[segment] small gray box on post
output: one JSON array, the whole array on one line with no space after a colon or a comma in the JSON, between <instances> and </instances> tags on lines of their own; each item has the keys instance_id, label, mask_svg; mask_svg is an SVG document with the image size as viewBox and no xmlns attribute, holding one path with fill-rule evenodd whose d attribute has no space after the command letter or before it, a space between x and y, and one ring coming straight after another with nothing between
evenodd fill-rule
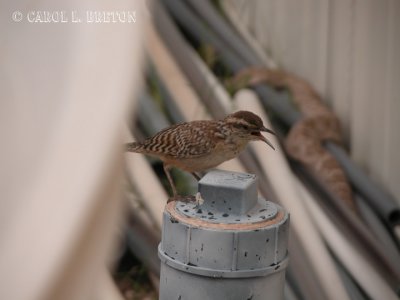
<instances>
[{"instance_id":1,"label":"small gray box on post","mask_svg":"<svg viewBox=\"0 0 400 300\"><path fill-rule=\"evenodd\" d=\"M248 174L228 172L217 170L211 172L212 176L204 176L200 182L199 187L199 192L204 199L214 199L211 201L205 201L203 204L203 208L209 210L225 210L231 208L230 213L238 215L244 214L252 208L254 207L257 202L257 181L256 176L252 174Z\"/></svg>"},{"instance_id":2,"label":"small gray box on post","mask_svg":"<svg viewBox=\"0 0 400 300\"><path fill-rule=\"evenodd\" d=\"M159 256L161 260L160 299L199 300L210 299L255 300L268 298L274 300L283 299L283 292L285 272L288 261L287 249L289 218L288 213L281 207L257 196L257 180L255 175L213 170L206 175L199 181L199 190L204 201L200 206L194 203L174 202L168 203L164 212L162 241L159 246Z\"/></svg>"}]
</instances>

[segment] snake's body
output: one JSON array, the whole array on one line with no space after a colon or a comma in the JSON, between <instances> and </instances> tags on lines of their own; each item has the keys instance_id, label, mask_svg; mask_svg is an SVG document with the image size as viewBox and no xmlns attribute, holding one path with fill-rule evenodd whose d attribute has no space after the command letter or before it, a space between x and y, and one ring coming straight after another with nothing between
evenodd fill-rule
<instances>
[{"instance_id":1,"label":"snake's body","mask_svg":"<svg viewBox=\"0 0 400 300\"><path fill-rule=\"evenodd\" d=\"M308 82L294 75L284 71L253 67L244 70L237 75L234 80L236 86L245 83L248 85L255 85L261 83L266 83L276 88L286 88L292 95L293 101L303 115L302 119L293 125L285 141L285 147L288 153L292 158L301 162L317 174L332 193L344 201L352 210L356 210L350 185L344 172L336 160L321 144L325 141L331 141L339 144L343 143L340 125L339 121L335 115L321 100L317 93Z\"/></svg>"}]
</instances>

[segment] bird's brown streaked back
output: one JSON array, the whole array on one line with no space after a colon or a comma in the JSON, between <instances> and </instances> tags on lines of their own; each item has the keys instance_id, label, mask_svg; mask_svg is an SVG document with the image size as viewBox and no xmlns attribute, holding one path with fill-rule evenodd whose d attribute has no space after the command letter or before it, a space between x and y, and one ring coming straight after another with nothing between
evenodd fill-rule
<instances>
[{"instance_id":1,"label":"bird's brown streaked back","mask_svg":"<svg viewBox=\"0 0 400 300\"><path fill-rule=\"evenodd\" d=\"M146 153L152 155L170 156L179 159L179 158L196 157L209 154L213 150L220 139L218 136L222 137L222 134L218 128L218 121L191 121L193 122L188 122L177 124L162 130L153 136L145 140L141 143L135 143L134 147L127 145L127 151L142 153Z\"/></svg>"}]
</instances>

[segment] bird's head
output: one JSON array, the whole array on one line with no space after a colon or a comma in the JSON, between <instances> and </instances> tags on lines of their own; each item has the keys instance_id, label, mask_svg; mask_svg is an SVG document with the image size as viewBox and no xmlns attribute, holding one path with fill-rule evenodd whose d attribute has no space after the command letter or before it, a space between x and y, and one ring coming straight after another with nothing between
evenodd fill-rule
<instances>
[{"instance_id":1,"label":"bird's head","mask_svg":"<svg viewBox=\"0 0 400 300\"><path fill-rule=\"evenodd\" d=\"M276 134L273 131L265 127L260 117L253 113L248 111L239 111L229 115L224 119L225 123L231 127L233 133L240 138L249 141L255 140L259 140L264 142L268 144L271 148L275 150L275 149L269 140L262 135L261 132L267 132L272 134Z\"/></svg>"}]
</instances>

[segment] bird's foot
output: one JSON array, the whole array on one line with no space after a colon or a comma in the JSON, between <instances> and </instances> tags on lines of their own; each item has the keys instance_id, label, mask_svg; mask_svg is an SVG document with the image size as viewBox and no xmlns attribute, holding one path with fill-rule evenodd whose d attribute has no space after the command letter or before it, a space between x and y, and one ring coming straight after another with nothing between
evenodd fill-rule
<instances>
[{"instance_id":1,"label":"bird's foot","mask_svg":"<svg viewBox=\"0 0 400 300\"><path fill-rule=\"evenodd\" d=\"M197 192L195 196L191 195L175 195L173 196L168 199L167 203L174 201L178 201L186 203L194 202L196 204L195 207L196 208L197 208L204 203L204 199L201 196L200 192Z\"/></svg>"},{"instance_id":2,"label":"bird's foot","mask_svg":"<svg viewBox=\"0 0 400 300\"><path fill-rule=\"evenodd\" d=\"M182 195L174 195L168 199L167 203L174 201L178 201L187 203L190 202L195 202L196 200L195 196L191 195L184 196Z\"/></svg>"}]
</instances>

